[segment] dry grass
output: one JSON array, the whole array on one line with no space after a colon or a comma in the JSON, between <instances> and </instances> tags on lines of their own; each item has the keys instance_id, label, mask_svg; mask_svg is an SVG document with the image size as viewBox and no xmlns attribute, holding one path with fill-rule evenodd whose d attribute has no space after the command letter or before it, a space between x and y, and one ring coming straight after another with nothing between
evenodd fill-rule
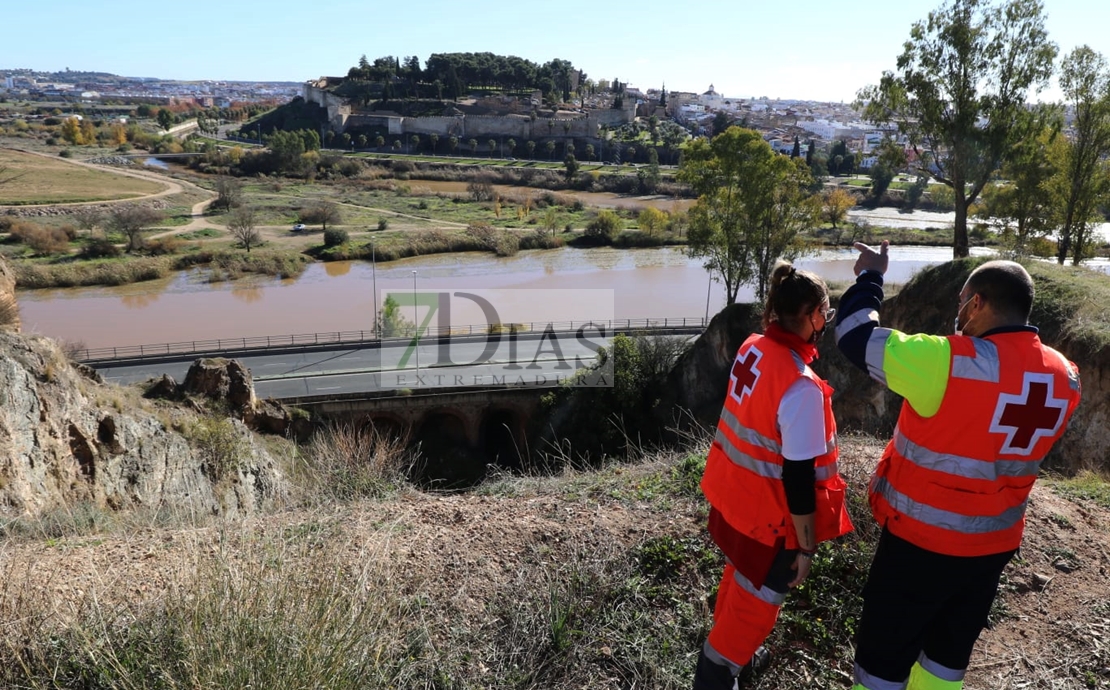
<instances>
[{"instance_id":1,"label":"dry grass","mask_svg":"<svg viewBox=\"0 0 1110 690\"><path fill-rule=\"evenodd\" d=\"M163 191L165 187L159 183L93 169L42 156L25 153L9 149L0 149L0 166L7 166L17 177L0 187L0 205L18 205L130 199Z\"/></svg>"},{"instance_id":2,"label":"dry grass","mask_svg":"<svg viewBox=\"0 0 1110 690\"><path fill-rule=\"evenodd\" d=\"M418 493L395 478L405 457L372 433L338 425L295 460L289 475L314 497L305 508L256 519L202 525L84 528L59 538L56 526L0 542L0 684L13 688L400 688L549 690L633 688L668 690L689 687L694 659L711 621L712 595L723 563L704 532L705 506L698 489L704 454L661 453L588 472L568 470L555 477L500 478L467 495ZM875 438L845 436L842 467L850 486L856 534L823 546L804 588L792 593L769 644L774 652L772 667L747 686L763 690L850 687L853 625L859 614L859 594L877 531L866 513L866 478L883 444ZM1110 604L1099 584L1098 601L1087 603L1090 615L1074 615L1020 636L988 630L973 660L967 690L1107 688L1105 651L1089 641L1104 636ZM1037 615L1030 604L1022 613L998 614L1024 630ZM1070 512L1073 524L1088 512L1059 498L1049 512ZM97 512L89 509L68 519L72 523L95 524ZM352 474L363 474L365 491L350 491ZM1060 602L1045 594L1034 606L1050 610ZM1024 605L1006 588L1004 606ZM343 496L387 496L383 499L343 501ZM1052 592L1074 597L1068 583ZM1039 529L1040 540L1059 536Z\"/></svg>"}]
</instances>

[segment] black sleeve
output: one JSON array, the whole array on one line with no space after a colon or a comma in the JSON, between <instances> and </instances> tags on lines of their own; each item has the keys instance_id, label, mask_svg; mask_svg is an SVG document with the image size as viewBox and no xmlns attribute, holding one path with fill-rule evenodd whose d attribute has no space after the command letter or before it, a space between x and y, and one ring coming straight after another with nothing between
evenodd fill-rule
<instances>
[{"instance_id":1,"label":"black sleeve","mask_svg":"<svg viewBox=\"0 0 1110 690\"><path fill-rule=\"evenodd\" d=\"M794 515L808 515L815 512L816 505L815 484L815 459L794 461L786 459L783 464L782 480L790 513Z\"/></svg>"},{"instance_id":2,"label":"black sleeve","mask_svg":"<svg viewBox=\"0 0 1110 690\"><path fill-rule=\"evenodd\" d=\"M865 372L869 372L866 360L867 345L872 332L878 323L864 317L873 310L878 312L881 308L884 295L883 288L883 275L874 271L867 271L857 277L856 283L849 288L841 298L837 311L835 332L836 344L850 362Z\"/></svg>"}]
</instances>

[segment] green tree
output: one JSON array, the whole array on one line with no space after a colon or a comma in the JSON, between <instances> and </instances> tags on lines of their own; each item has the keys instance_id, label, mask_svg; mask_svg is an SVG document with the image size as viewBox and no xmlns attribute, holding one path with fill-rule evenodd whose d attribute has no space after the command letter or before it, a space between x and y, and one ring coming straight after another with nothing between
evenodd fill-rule
<instances>
[{"instance_id":1,"label":"green tree","mask_svg":"<svg viewBox=\"0 0 1110 690\"><path fill-rule=\"evenodd\" d=\"M568 153L564 159L565 177L566 181L568 184L572 183L580 167L580 166L573 153Z\"/></svg>"},{"instance_id":2,"label":"green tree","mask_svg":"<svg viewBox=\"0 0 1110 690\"><path fill-rule=\"evenodd\" d=\"M385 140L384 136L379 134L374 138L375 147L379 149L385 146Z\"/></svg>"},{"instance_id":3,"label":"green tree","mask_svg":"<svg viewBox=\"0 0 1110 690\"><path fill-rule=\"evenodd\" d=\"M487 147L490 155L492 158L497 151L498 145L496 140L491 138L487 142Z\"/></svg>"},{"instance_id":4,"label":"green tree","mask_svg":"<svg viewBox=\"0 0 1110 690\"><path fill-rule=\"evenodd\" d=\"M381 310L379 311L377 329L379 338L410 336L415 332L414 323L404 317L400 306L392 294L386 296Z\"/></svg>"},{"instance_id":5,"label":"green tree","mask_svg":"<svg viewBox=\"0 0 1110 690\"><path fill-rule=\"evenodd\" d=\"M544 230L554 236L559 225L559 214L558 209L554 206L548 206L542 217L542 226Z\"/></svg>"},{"instance_id":6,"label":"green tree","mask_svg":"<svg viewBox=\"0 0 1110 690\"><path fill-rule=\"evenodd\" d=\"M822 218L831 223L835 231L839 222L843 222L847 217L847 213L856 204L856 199L852 194L840 187L836 187L822 195Z\"/></svg>"},{"instance_id":7,"label":"green tree","mask_svg":"<svg viewBox=\"0 0 1110 690\"><path fill-rule=\"evenodd\" d=\"M623 230L623 224L619 216L611 210L603 210L588 223L584 231L584 236L602 244L612 244Z\"/></svg>"},{"instance_id":8,"label":"green tree","mask_svg":"<svg viewBox=\"0 0 1110 690\"><path fill-rule=\"evenodd\" d=\"M725 132L732 123L731 117L724 111L718 111L714 117L712 124L712 130L715 135Z\"/></svg>"},{"instance_id":9,"label":"green tree","mask_svg":"<svg viewBox=\"0 0 1110 690\"><path fill-rule=\"evenodd\" d=\"M650 237L655 237L669 224L669 218L667 213L653 207L649 207L642 210L637 219L637 224L640 230L646 235Z\"/></svg>"},{"instance_id":10,"label":"green tree","mask_svg":"<svg viewBox=\"0 0 1110 690\"><path fill-rule=\"evenodd\" d=\"M411 147L410 149L410 153L416 153L419 151L420 145L421 140L419 134L413 134L410 138Z\"/></svg>"},{"instance_id":11,"label":"green tree","mask_svg":"<svg viewBox=\"0 0 1110 690\"><path fill-rule=\"evenodd\" d=\"M527 153L528 159L534 159L534 154L536 146L536 142L531 140L526 142L525 146Z\"/></svg>"},{"instance_id":12,"label":"green tree","mask_svg":"<svg viewBox=\"0 0 1110 690\"><path fill-rule=\"evenodd\" d=\"M61 133L64 140L69 143L75 145L79 145L84 143L82 134L80 121L75 117L69 117L62 122Z\"/></svg>"},{"instance_id":13,"label":"green tree","mask_svg":"<svg viewBox=\"0 0 1110 690\"><path fill-rule=\"evenodd\" d=\"M257 229L257 221L255 209L248 205L240 205L232 211L228 224L228 229L231 236L239 242L249 254L252 247L261 244L261 237Z\"/></svg>"},{"instance_id":14,"label":"green tree","mask_svg":"<svg viewBox=\"0 0 1110 690\"><path fill-rule=\"evenodd\" d=\"M478 147L478 142L476 138L471 138L468 140L468 144L471 150L472 155L476 155Z\"/></svg>"},{"instance_id":15,"label":"green tree","mask_svg":"<svg viewBox=\"0 0 1110 690\"><path fill-rule=\"evenodd\" d=\"M1060 160L1061 149L1067 145L1059 131L1063 123L1057 120L1042 130L1040 134L1018 143L1018 148L1001 169L1001 180L987 184L978 202L972 208L972 214L993 225L1013 256L1028 256L1035 240L1051 234L1057 216L1052 184L1060 172L1056 165Z\"/></svg>"},{"instance_id":16,"label":"green tree","mask_svg":"<svg viewBox=\"0 0 1110 690\"><path fill-rule=\"evenodd\" d=\"M303 138L295 132L277 130L273 133L268 142L269 149L278 170L285 172L294 172L300 169L302 162L302 156L306 150Z\"/></svg>"},{"instance_id":17,"label":"green tree","mask_svg":"<svg viewBox=\"0 0 1110 690\"><path fill-rule=\"evenodd\" d=\"M1008 0L992 5L990 0L951 0L914 25L897 63L898 73L885 71L878 85L866 87L857 94L866 119L876 123L895 123L918 155L925 158L929 175L953 190L955 213L953 255L957 258L969 255L967 224L968 210L1015 144L1041 127L1025 108L1030 90L1039 91L1048 82L1057 50L1045 31L1043 5L1039 0Z\"/></svg>"},{"instance_id":18,"label":"green tree","mask_svg":"<svg viewBox=\"0 0 1110 690\"><path fill-rule=\"evenodd\" d=\"M429 136L429 143L431 150L434 155L438 146L439 135L434 133Z\"/></svg>"},{"instance_id":19,"label":"green tree","mask_svg":"<svg viewBox=\"0 0 1110 690\"><path fill-rule=\"evenodd\" d=\"M510 157L514 156L515 147L516 149L517 143L514 138L509 138L505 143L507 149Z\"/></svg>"},{"instance_id":20,"label":"green tree","mask_svg":"<svg viewBox=\"0 0 1110 690\"><path fill-rule=\"evenodd\" d=\"M680 180L690 185L699 198L689 214L688 251L692 257L705 258L705 267L725 286L728 303L734 302L741 284L755 285L758 300L763 301L774 262L781 257L793 257L798 251L798 232L814 223L819 207L804 189L812 181L803 163L775 153L758 132L738 127L731 127L710 141L696 139L688 149L678 174Z\"/></svg>"},{"instance_id":21,"label":"green tree","mask_svg":"<svg viewBox=\"0 0 1110 690\"><path fill-rule=\"evenodd\" d=\"M1061 266L1070 252L1075 266L1088 256L1091 230L1096 220L1096 212L1110 190L1110 176L1105 159L1110 152L1110 71L1102 55L1085 45L1077 48L1065 58L1061 66L1060 85L1067 103L1074 113L1073 137L1061 147L1060 171L1051 184L1060 200L1061 213L1057 259Z\"/></svg>"},{"instance_id":22,"label":"green tree","mask_svg":"<svg viewBox=\"0 0 1110 690\"><path fill-rule=\"evenodd\" d=\"M163 108L158 111L157 120L161 128L168 131L173 124L174 120L174 116L172 112L167 109Z\"/></svg>"},{"instance_id":23,"label":"green tree","mask_svg":"<svg viewBox=\"0 0 1110 690\"><path fill-rule=\"evenodd\" d=\"M885 194L898 171L906 166L906 156L903 148L890 139L884 139L879 147L876 164L870 169L870 177L872 182L871 195L876 202Z\"/></svg>"},{"instance_id":24,"label":"green tree","mask_svg":"<svg viewBox=\"0 0 1110 690\"><path fill-rule=\"evenodd\" d=\"M553 154L555 150L556 145L554 140L548 140L545 145L545 149L548 155L549 160L553 158Z\"/></svg>"}]
</instances>

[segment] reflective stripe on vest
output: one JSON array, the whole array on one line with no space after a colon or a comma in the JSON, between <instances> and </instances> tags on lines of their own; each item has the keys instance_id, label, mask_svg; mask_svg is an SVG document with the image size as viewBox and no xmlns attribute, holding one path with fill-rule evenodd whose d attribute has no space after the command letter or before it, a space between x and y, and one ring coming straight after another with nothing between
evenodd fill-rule
<instances>
[{"instance_id":1,"label":"reflective stripe on vest","mask_svg":"<svg viewBox=\"0 0 1110 690\"><path fill-rule=\"evenodd\" d=\"M997 348L993 343L977 338L972 339L976 353L975 357L959 355L953 355L952 359L951 372L952 377L974 380L997 384L1000 380L1000 365Z\"/></svg>"},{"instance_id":2,"label":"reflective stripe on vest","mask_svg":"<svg viewBox=\"0 0 1110 690\"><path fill-rule=\"evenodd\" d=\"M776 441L750 428L743 426L730 409L726 406L721 410L720 423L724 424L736 437L750 444L764 449L781 456L782 450L781 445Z\"/></svg>"},{"instance_id":3,"label":"reflective stripe on vest","mask_svg":"<svg viewBox=\"0 0 1110 690\"><path fill-rule=\"evenodd\" d=\"M743 426L730 409L724 406L720 417L719 424L724 424L726 428L741 440L779 455L783 454L781 446L777 441L762 434L753 429ZM835 434L826 441L825 453L829 453L836 449L838 444Z\"/></svg>"},{"instance_id":4,"label":"reflective stripe on vest","mask_svg":"<svg viewBox=\"0 0 1110 690\"><path fill-rule=\"evenodd\" d=\"M1000 476L1014 477L1037 476L1042 461L997 460L993 461L985 461L963 456L932 451L910 441L902 432L900 427L896 427L893 439L895 449L899 455L920 467L964 478L994 481Z\"/></svg>"},{"instance_id":5,"label":"reflective stripe on vest","mask_svg":"<svg viewBox=\"0 0 1110 690\"><path fill-rule=\"evenodd\" d=\"M762 477L782 480L782 465L776 462L762 460L752 456L736 448L722 430L718 429L715 438L715 442L734 465L750 471ZM838 465L836 461L815 467L815 481L829 480L838 474ZM832 445L835 449L835 438Z\"/></svg>"},{"instance_id":6,"label":"reflective stripe on vest","mask_svg":"<svg viewBox=\"0 0 1110 690\"><path fill-rule=\"evenodd\" d=\"M886 386L887 382L884 364L886 342L892 332L889 328L876 327L869 338L866 347L865 358L868 368L868 373L873 379Z\"/></svg>"},{"instance_id":7,"label":"reflective stripe on vest","mask_svg":"<svg viewBox=\"0 0 1110 690\"><path fill-rule=\"evenodd\" d=\"M1025 513L1027 500L994 516L968 516L937 508L918 502L899 492L891 486L885 477L875 476L872 481L871 490L884 498L895 511L927 525L966 534L982 534L1002 531L1010 528L1021 521Z\"/></svg>"},{"instance_id":8,"label":"reflective stripe on vest","mask_svg":"<svg viewBox=\"0 0 1110 690\"><path fill-rule=\"evenodd\" d=\"M840 339L849 332L862 325L873 322L877 325L880 321L878 311L873 310L863 310L857 311L850 315L837 325L834 331L835 340L838 344Z\"/></svg>"},{"instance_id":9,"label":"reflective stripe on vest","mask_svg":"<svg viewBox=\"0 0 1110 690\"><path fill-rule=\"evenodd\" d=\"M1072 364L1063 354L1052 348L1045 348L1063 362L1068 373L1069 385L1070 389L1074 391L1080 391L1080 381L1078 371Z\"/></svg>"}]
</instances>

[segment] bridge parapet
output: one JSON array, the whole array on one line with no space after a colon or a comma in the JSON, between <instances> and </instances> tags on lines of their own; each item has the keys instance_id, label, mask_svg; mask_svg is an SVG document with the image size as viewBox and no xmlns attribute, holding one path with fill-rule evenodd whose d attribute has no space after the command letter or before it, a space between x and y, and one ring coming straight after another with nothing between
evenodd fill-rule
<instances>
[{"instance_id":1,"label":"bridge parapet","mask_svg":"<svg viewBox=\"0 0 1110 690\"><path fill-rule=\"evenodd\" d=\"M413 339L412 333L396 338L381 338L373 331L360 330L319 333L201 340L156 344L82 349L73 355L80 362L96 365L122 364L134 361L183 361L201 357L230 356L294 350L320 350L351 347L374 347L386 343L399 343ZM531 322L527 323L464 325L444 329L429 327L419 335L420 342L475 338L483 339L493 335L514 335L519 338L541 337L546 333L572 333L584 328L603 328L607 333L694 334L702 332L706 326L705 317L665 317L603 321Z\"/></svg>"}]
</instances>

